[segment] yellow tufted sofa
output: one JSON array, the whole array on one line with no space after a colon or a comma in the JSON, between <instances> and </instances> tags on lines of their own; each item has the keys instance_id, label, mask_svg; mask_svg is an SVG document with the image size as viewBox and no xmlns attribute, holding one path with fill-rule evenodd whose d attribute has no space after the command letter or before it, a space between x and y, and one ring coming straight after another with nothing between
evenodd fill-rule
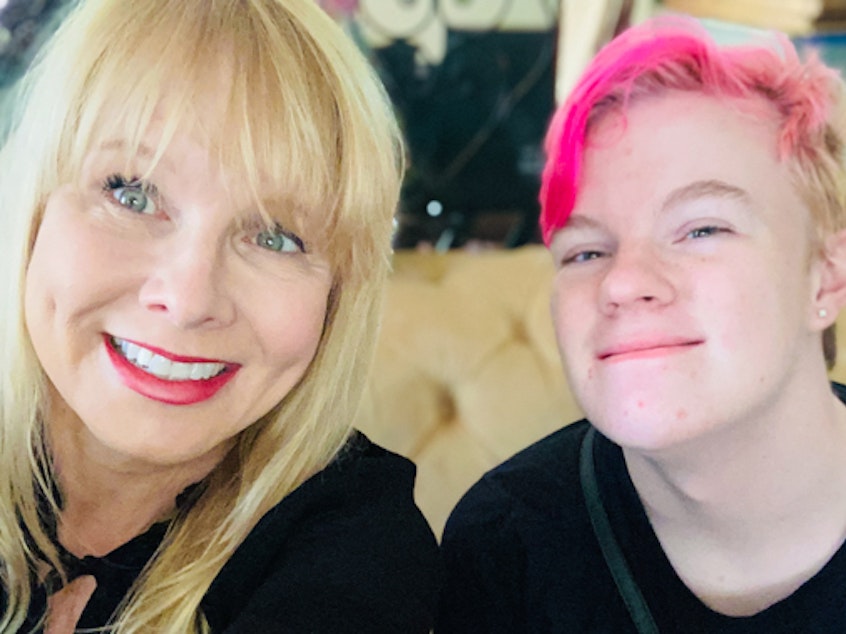
<instances>
[{"instance_id":1,"label":"yellow tufted sofa","mask_svg":"<svg viewBox=\"0 0 846 634\"><path fill-rule=\"evenodd\" d=\"M439 535L451 509L465 490L487 470L525 446L580 416L563 378L549 315L549 294L553 268L549 254L539 245L510 250L452 251L445 253L398 251L394 257L394 270L389 286L375 365L356 425L373 440L414 460L418 467L417 502Z\"/></svg>"},{"instance_id":2,"label":"yellow tufted sofa","mask_svg":"<svg viewBox=\"0 0 846 634\"><path fill-rule=\"evenodd\" d=\"M375 365L356 425L376 442L410 458L418 464L417 501L438 535L457 500L482 474L523 447L582 415L563 378L548 307L554 266L544 247L534 245L511 250L457 251L442 253L399 251L395 255ZM846 379L846 345L840 345L840 362L832 374L839 381ZM846 332L846 315L840 319L840 332Z\"/></svg>"}]
</instances>

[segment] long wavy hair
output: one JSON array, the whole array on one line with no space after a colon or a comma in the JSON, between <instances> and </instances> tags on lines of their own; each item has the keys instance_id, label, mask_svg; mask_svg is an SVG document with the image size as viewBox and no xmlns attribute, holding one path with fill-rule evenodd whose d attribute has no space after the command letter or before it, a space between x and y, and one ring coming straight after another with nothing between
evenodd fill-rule
<instances>
[{"instance_id":1,"label":"long wavy hair","mask_svg":"<svg viewBox=\"0 0 846 634\"><path fill-rule=\"evenodd\" d=\"M262 516L302 482L330 462L345 443L370 364L390 261L393 219L402 171L402 144L390 103L366 59L339 27L310 0L83 0L60 27L25 78L9 136L0 153L0 301L3 317L0 326L0 579L7 595L0 631L18 631L27 614L33 576L47 565L62 570L39 513L59 511L53 491L54 477L44 419L49 406L48 383L34 352L22 316L26 270L47 198L57 187L78 177L85 155L102 141L119 136L138 148L154 116L165 121L157 152L162 153L176 130L195 124L192 104L225 87L223 125L208 132L221 167L233 171L257 193L269 177L319 233L319 247L329 258L333 277L323 335L310 368L283 401L239 435L234 447L208 477L196 502L172 523L163 543L113 618L112 632L207 632L200 602L213 579Z\"/></svg>"}]
</instances>

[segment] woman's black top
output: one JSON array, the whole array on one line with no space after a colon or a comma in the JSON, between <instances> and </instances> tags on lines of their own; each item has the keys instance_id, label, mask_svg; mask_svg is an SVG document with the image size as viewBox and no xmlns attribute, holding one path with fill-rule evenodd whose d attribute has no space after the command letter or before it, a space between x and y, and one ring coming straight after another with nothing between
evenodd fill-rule
<instances>
[{"instance_id":1,"label":"woman's black top","mask_svg":"<svg viewBox=\"0 0 846 634\"><path fill-rule=\"evenodd\" d=\"M297 488L264 516L214 580L200 605L213 633L300 633L329 634L358 633L425 634L431 629L441 571L436 541L430 528L413 501L415 467L411 462L372 443L358 431L330 465ZM105 556L80 559L64 554L72 578L91 573L98 584L78 623L78 629L106 626L114 611L165 535L167 524L156 524L149 530ZM29 612L29 625L38 621L45 609L47 592L43 586L34 588L35 598Z\"/></svg>"}]
</instances>

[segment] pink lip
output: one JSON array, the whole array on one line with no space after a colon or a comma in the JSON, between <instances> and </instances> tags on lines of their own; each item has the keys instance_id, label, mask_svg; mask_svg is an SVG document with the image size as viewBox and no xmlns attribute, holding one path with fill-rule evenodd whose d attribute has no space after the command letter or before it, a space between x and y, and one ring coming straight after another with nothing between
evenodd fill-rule
<instances>
[{"instance_id":1,"label":"pink lip","mask_svg":"<svg viewBox=\"0 0 846 634\"><path fill-rule=\"evenodd\" d=\"M703 343L703 341L698 339L690 340L665 339L653 341L634 341L612 346L601 351L596 357L601 361L612 362L635 359L644 359L660 357L686 351Z\"/></svg>"},{"instance_id":2,"label":"pink lip","mask_svg":"<svg viewBox=\"0 0 846 634\"><path fill-rule=\"evenodd\" d=\"M115 349L111 342L111 335L103 334L104 343L108 357L124 385L142 396L171 405L190 405L210 399L228 383L232 380L241 366L223 361L175 355L149 345L132 342L142 346L169 360L184 363L223 363L226 367L219 375L203 380L189 380L173 381L162 379L147 373L131 363Z\"/></svg>"}]
</instances>

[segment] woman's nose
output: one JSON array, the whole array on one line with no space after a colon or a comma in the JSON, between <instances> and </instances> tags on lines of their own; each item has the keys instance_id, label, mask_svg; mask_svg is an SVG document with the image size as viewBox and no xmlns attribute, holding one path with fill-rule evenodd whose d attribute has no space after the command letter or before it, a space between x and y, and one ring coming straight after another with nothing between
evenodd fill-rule
<instances>
[{"instance_id":1,"label":"woman's nose","mask_svg":"<svg viewBox=\"0 0 846 634\"><path fill-rule=\"evenodd\" d=\"M236 309L231 293L231 286L226 265L226 255L222 246L213 246L201 240L190 242L180 241L178 236L174 235L153 261L139 294L139 301L148 310L160 314L182 329L201 328L220 328L230 324L235 320Z\"/></svg>"},{"instance_id":2,"label":"woman's nose","mask_svg":"<svg viewBox=\"0 0 846 634\"><path fill-rule=\"evenodd\" d=\"M659 307L672 302L676 296L675 286L670 278L667 263L661 259L654 249L646 245L618 249L611 257L609 265L601 281L600 294L599 298L602 310L611 313L628 308L640 306L648 306Z\"/></svg>"}]
</instances>

